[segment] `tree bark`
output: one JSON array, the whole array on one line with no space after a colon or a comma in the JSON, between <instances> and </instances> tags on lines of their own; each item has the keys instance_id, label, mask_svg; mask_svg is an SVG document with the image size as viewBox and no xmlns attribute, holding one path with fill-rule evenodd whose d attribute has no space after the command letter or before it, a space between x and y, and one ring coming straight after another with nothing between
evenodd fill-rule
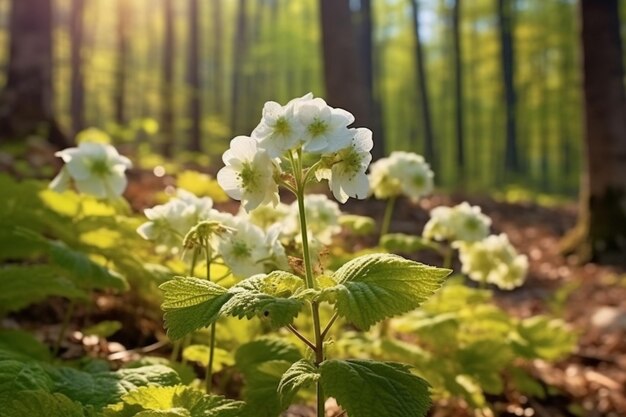
<instances>
[{"instance_id":1,"label":"tree bark","mask_svg":"<svg viewBox=\"0 0 626 417\"><path fill-rule=\"evenodd\" d=\"M189 44L187 74L186 80L189 94L189 115L191 123L189 134L188 150L198 152L202 151L201 134L201 90L200 67L200 59L199 55L200 51L200 23L199 0L189 0L188 16L189 26Z\"/></svg>"},{"instance_id":2,"label":"tree bark","mask_svg":"<svg viewBox=\"0 0 626 417\"><path fill-rule=\"evenodd\" d=\"M505 163L505 167L508 172L517 173L520 171L518 152L516 129L516 105L517 99L514 81L514 57L513 26L514 0L498 0L498 18L501 49L501 61L504 91L506 130Z\"/></svg>"},{"instance_id":3,"label":"tree bark","mask_svg":"<svg viewBox=\"0 0 626 417\"><path fill-rule=\"evenodd\" d=\"M464 177L465 165L464 134L463 107L463 91L462 68L462 50L460 42L460 16L461 0L454 0L452 11L452 27L453 57L454 79L455 115L455 140L457 152L456 154L457 172L457 180L462 181Z\"/></svg>"},{"instance_id":4,"label":"tree bark","mask_svg":"<svg viewBox=\"0 0 626 417\"><path fill-rule=\"evenodd\" d=\"M349 0L320 0L320 12L322 32L322 38L326 100L330 105L346 109L354 115L359 126L371 126L374 121L372 115L372 104L368 94L368 89L362 73L359 68L359 62L352 22ZM384 143L375 140L372 154L374 158L384 156Z\"/></svg>"},{"instance_id":5,"label":"tree bark","mask_svg":"<svg viewBox=\"0 0 626 417\"><path fill-rule=\"evenodd\" d=\"M422 121L424 128L424 156L434 170L436 170L437 164L434 145L435 141L432 123L426 71L425 64L425 60L423 46L420 36L419 7L419 0L409 0L412 8L412 18L415 41L416 76L419 88L419 97L422 114Z\"/></svg>"},{"instance_id":6,"label":"tree bark","mask_svg":"<svg viewBox=\"0 0 626 417\"><path fill-rule=\"evenodd\" d=\"M581 0L580 4L582 27L584 112L585 116L584 140L586 168L581 187L580 210L577 228L565 241L565 250L575 248L583 260L608 261L623 261L626 250L626 96L623 83L624 75L618 6L618 0Z\"/></svg>"},{"instance_id":7,"label":"tree bark","mask_svg":"<svg viewBox=\"0 0 626 417\"><path fill-rule=\"evenodd\" d=\"M128 0L118 0L117 9L117 57L115 79L114 94L115 120L117 124L122 125L127 122L126 108L127 68L129 49L128 33L129 29L129 14L130 10L128 6Z\"/></svg>"},{"instance_id":8,"label":"tree bark","mask_svg":"<svg viewBox=\"0 0 626 417\"><path fill-rule=\"evenodd\" d=\"M82 55L84 26L83 21L85 4L85 0L73 0L72 5L70 18L71 62L71 85L70 110L72 122L72 137L85 128L84 103L84 88L83 65Z\"/></svg>"},{"instance_id":9,"label":"tree bark","mask_svg":"<svg viewBox=\"0 0 626 417\"><path fill-rule=\"evenodd\" d=\"M173 152L174 144L174 35L174 15L173 4L174 0L164 0L163 7L164 33L162 71L161 92L161 98L162 106L161 113L162 151L166 157L171 157Z\"/></svg>"},{"instance_id":10,"label":"tree bark","mask_svg":"<svg viewBox=\"0 0 626 417\"><path fill-rule=\"evenodd\" d=\"M213 81L212 87L213 93L213 102L214 114L223 115L224 95L223 85L225 81L222 62L223 62L222 41L223 43L223 31L222 0L213 0L211 3L213 8L212 12L213 18L212 27L213 25L213 47L212 51Z\"/></svg>"},{"instance_id":11,"label":"tree bark","mask_svg":"<svg viewBox=\"0 0 626 417\"><path fill-rule=\"evenodd\" d=\"M52 0L12 0L10 9L9 26L10 36L7 81L0 97L0 140L20 139L31 134L40 134L46 136L50 143L60 146L67 146L71 142L60 129L55 119L53 107L54 97L52 73Z\"/></svg>"},{"instance_id":12,"label":"tree bark","mask_svg":"<svg viewBox=\"0 0 626 417\"><path fill-rule=\"evenodd\" d=\"M234 38L232 81L231 102L231 112L230 116L231 122L231 131L235 134L239 134L239 120L238 115L241 110L241 98L243 75L243 67L247 46L247 37L246 0L239 0L237 16L236 31Z\"/></svg>"}]
</instances>

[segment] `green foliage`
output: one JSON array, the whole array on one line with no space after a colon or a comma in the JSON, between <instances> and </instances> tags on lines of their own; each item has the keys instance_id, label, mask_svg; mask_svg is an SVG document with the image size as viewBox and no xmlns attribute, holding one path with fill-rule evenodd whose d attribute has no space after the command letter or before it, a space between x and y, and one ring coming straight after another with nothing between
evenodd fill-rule
<instances>
[{"instance_id":1,"label":"green foliage","mask_svg":"<svg viewBox=\"0 0 626 417\"><path fill-rule=\"evenodd\" d=\"M364 236L372 234L376 230L376 225L375 221L371 217L349 214L343 214L339 219L339 224L356 235L360 236Z\"/></svg>"},{"instance_id":2,"label":"green foliage","mask_svg":"<svg viewBox=\"0 0 626 417\"><path fill-rule=\"evenodd\" d=\"M291 366L283 375L277 388L282 400L284 404L289 404L300 389L309 387L319 379L319 371L311 361L305 359L301 359L291 365Z\"/></svg>"},{"instance_id":3,"label":"green foliage","mask_svg":"<svg viewBox=\"0 0 626 417\"><path fill-rule=\"evenodd\" d=\"M233 296L228 293L226 289L209 281L190 277L177 277L159 286L164 292L164 301L162 305L167 333L172 340L176 340L193 331L206 326L216 321L219 316L221 307Z\"/></svg>"},{"instance_id":4,"label":"green foliage","mask_svg":"<svg viewBox=\"0 0 626 417\"><path fill-rule=\"evenodd\" d=\"M576 336L565 324L562 320L555 319L545 316L536 316L522 320L516 328L517 332L513 337L513 346L517 353L523 357L530 358L539 358L547 360L554 360L559 359L573 351L576 343Z\"/></svg>"},{"instance_id":5,"label":"green foliage","mask_svg":"<svg viewBox=\"0 0 626 417\"><path fill-rule=\"evenodd\" d=\"M320 369L321 376L320 380L325 394L336 398L339 404L353 417L408 416L425 416L430 406L430 400L428 384L422 379L411 373L408 366L402 364L390 362L380 362L361 360L329 360L321 364Z\"/></svg>"},{"instance_id":6,"label":"green foliage","mask_svg":"<svg viewBox=\"0 0 626 417\"><path fill-rule=\"evenodd\" d=\"M12 359L25 362L31 360L43 361L44 362L49 361L51 356L48 347L45 346L29 333L24 331L7 329L0 329L0 361Z\"/></svg>"},{"instance_id":7,"label":"green foliage","mask_svg":"<svg viewBox=\"0 0 626 417\"><path fill-rule=\"evenodd\" d=\"M52 393L42 390L29 390L25 391L21 391L17 397L7 400L0 409L0 417L16 417L35 416L58 417L86 417L85 412L81 406L62 394L56 393Z\"/></svg>"},{"instance_id":8,"label":"green foliage","mask_svg":"<svg viewBox=\"0 0 626 417\"><path fill-rule=\"evenodd\" d=\"M266 337L242 345L235 354L236 367L242 372L245 382L245 386L242 393L246 404L242 415L253 417L276 417L286 406L278 394L278 389L282 376L290 367L293 363L298 361L303 357L297 347L281 339Z\"/></svg>"},{"instance_id":9,"label":"green foliage","mask_svg":"<svg viewBox=\"0 0 626 417\"><path fill-rule=\"evenodd\" d=\"M219 396L207 395L190 387L178 385L169 387L159 386L143 387L122 396L120 403L107 407L103 412L103 417L131 417L135 416L152 417L239 417L243 403L229 400Z\"/></svg>"},{"instance_id":10,"label":"green foliage","mask_svg":"<svg viewBox=\"0 0 626 417\"><path fill-rule=\"evenodd\" d=\"M210 350L209 346L194 344L186 347L183 351L183 357L185 360L198 363L204 367L207 367L209 362ZM220 348L215 348L213 353L214 355L213 372L220 372L225 367L234 365L234 356L229 352Z\"/></svg>"},{"instance_id":11,"label":"green foliage","mask_svg":"<svg viewBox=\"0 0 626 417\"><path fill-rule=\"evenodd\" d=\"M0 403L5 404L10 398L15 398L18 393L22 391L42 390L47 392L51 390L53 386L53 382L49 375L39 364L30 362L22 362L14 360L5 360L0 362Z\"/></svg>"},{"instance_id":12,"label":"green foliage","mask_svg":"<svg viewBox=\"0 0 626 417\"><path fill-rule=\"evenodd\" d=\"M373 324L381 320L410 311L416 308L436 291L450 271L425 265L391 254L373 254L359 257L347 263L336 271L333 277L337 281L338 285L325 290L325 294L331 294L336 300L337 313L360 328L367 329Z\"/></svg>"},{"instance_id":13,"label":"green foliage","mask_svg":"<svg viewBox=\"0 0 626 417\"><path fill-rule=\"evenodd\" d=\"M408 253L412 253L427 249L437 249L438 245L435 243L425 239L420 236L403 234L401 233L395 233L391 234L386 234L380 238L380 245L386 250L391 252Z\"/></svg>"}]
</instances>

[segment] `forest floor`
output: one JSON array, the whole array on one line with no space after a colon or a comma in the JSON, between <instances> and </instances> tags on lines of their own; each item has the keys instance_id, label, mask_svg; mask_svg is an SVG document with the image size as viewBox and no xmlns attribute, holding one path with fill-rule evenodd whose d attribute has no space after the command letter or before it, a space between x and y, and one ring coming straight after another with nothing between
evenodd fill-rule
<instances>
[{"instance_id":1,"label":"forest floor","mask_svg":"<svg viewBox=\"0 0 626 417\"><path fill-rule=\"evenodd\" d=\"M528 369L535 378L547 387L552 387L547 398L526 398L515 392L507 392L501 396L489 398L497 416L573 417L578 416L597 417L602 416L613 417L626 416L626 269L592 264L578 265L576 259L563 257L559 252L559 239L573 226L576 216L575 203L550 208L531 203L513 203L500 202L485 196L455 194L451 195L437 195L424 199L416 206L404 200L398 203L391 227L392 232L420 234L430 209L439 205L452 205L465 200L481 206L484 212L493 219L493 233L505 232L520 252L528 255L530 262L530 275L524 286L511 292L496 291L498 305L521 318L542 313L556 314L569 322L580 336L576 352L558 363L548 363L538 360L528 364ZM135 209L147 208L154 203L154 193L161 190L167 182L148 175L133 175L126 195ZM155 342L154 334L160 331L160 316L145 315L133 318L133 327L145 336L141 340L134 336L135 347L125 343L121 346L103 348L108 351L138 348L139 343ZM52 327L58 322L54 317L62 311L59 307L38 305L13 318L32 328L37 319L39 326ZM377 201L350 201L344 211L382 218L385 203ZM463 417L471 414L463 404L436 403L431 413L433 417ZM285 415L289 417L314 417L312 409L305 407L293 407ZM341 411L329 401L327 411L329 417L337 417ZM114 312L108 311L106 316L115 316ZM458 262L453 269L461 270ZM75 346L82 350L86 346Z\"/></svg>"}]
</instances>

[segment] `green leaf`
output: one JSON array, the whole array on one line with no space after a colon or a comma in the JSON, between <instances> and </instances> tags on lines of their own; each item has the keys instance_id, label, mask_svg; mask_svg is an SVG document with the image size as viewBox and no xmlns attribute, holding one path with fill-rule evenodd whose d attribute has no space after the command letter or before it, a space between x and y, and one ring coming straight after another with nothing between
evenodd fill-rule
<instances>
[{"instance_id":1,"label":"green leaf","mask_svg":"<svg viewBox=\"0 0 626 417\"><path fill-rule=\"evenodd\" d=\"M429 387L425 381L411 373L408 366L392 362L379 362L364 360L330 360L322 363L320 367L321 375L321 383L325 394L334 397L337 401L347 412L350 417L418 417L425 416L430 406Z\"/></svg>"},{"instance_id":2,"label":"green leaf","mask_svg":"<svg viewBox=\"0 0 626 417\"><path fill-rule=\"evenodd\" d=\"M374 220L370 217L350 214L340 215L339 224L343 227L349 230L355 234L360 236L364 236L372 234L376 228L376 224Z\"/></svg>"},{"instance_id":3,"label":"green leaf","mask_svg":"<svg viewBox=\"0 0 626 417\"><path fill-rule=\"evenodd\" d=\"M53 266L41 265L11 265L0 268L0 314L21 309L31 304L45 299L51 296L60 296L70 298L85 298L85 293L75 285L73 281L65 276L63 271Z\"/></svg>"},{"instance_id":4,"label":"green leaf","mask_svg":"<svg viewBox=\"0 0 626 417\"><path fill-rule=\"evenodd\" d=\"M185 360L192 362L196 362L200 364L204 367L208 366L210 352L210 348L206 345L191 345L185 348L182 355ZM226 366L231 366L235 363L233 355L229 352L223 349L215 347L214 352L213 372L219 372Z\"/></svg>"},{"instance_id":5,"label":"green leaf","mask_svg":"<svg viewBox=\"0 0 626 417\"><path fill-rule=\"evenodd\" d=\"M11 359L23 361L35 360L42 361L49 361L51 357L49 348L38 340L31 334L25 331L8 329L2 329L0 332L0 361Z\"/></svg>"},{"instance_id":6,"label":"green leaf","mask_svg":"<svg viewBox=\"0 0 626 417\"><path fill-rule=\"evenodd\" d=\"M122 323L118 321L104 320L96 324L83 329L82 332L85 335L93 335L97 336L101 338L107 338L111 336L117 332L122 328Z\"/></svg>"},{"instance_id":7,"label":"green leaf","mask_svg":"<svg viewBox=\"0 0 626 417\"><path fill-rule=\"evenodd\" d=\"M54 263L71 273L78 284L82 287L88 289L107 289L112 288L120 290L124 290L128 288L126 280L120 275L94 262L85 254L69 247L61 241L49 241L49 252Z\"/></svg>"},{"instance_id":8,"label":"green leaf","mask_svg":"<svg viewBox=\"0 0 626 417\"><path fill-rule=\"evenodd\" d=\"M50 392L53 386L52 380L41 366L36 363L27 363L14 360L5 360L0 362L0 404L4 404L10 399L15 397L18 392L29 390L40 390L46 392Z\"/></svg>"},{"instance_id":9,"label":"green leaf","mask_svg":"<svg viewBox=\"0 0 626 417\"><path fill-rule=\"evenodd\" d=\"M164 301L161 307L164 312L165 325L170 339L176 340L197 329L210 325L218 319L222 307L232 296L226 289L209 281L191 277L177 277L159 286L164 291Z\"/></svg>"},{"instance_id":10,"label":"green leaf","mask_svg":"<svg viewBox=\"0 0 626 417\"><path fill-rule=\"evenodd\" d=\"M313 363L306 359L302 359L291 365L291 366L283 375L277 389L282 398L284 404L289 404L293 398L301 388L306 388L313 384L318 380L320 376L317 369Z\"/></svg>"},{"instance_id":11,"label":"green leaf","mask_svg":"<svg viewBox=\"0 0 626 417\"><path fill-rule=\"evenodd\" d=\"M513 337L513 345L517 353L524 357L532 359L537 358L549 360L555 360L567 355L572 352L576 344L576 336L572 330L568 328L565 322L545 316L535 316L521 321L517 327L517 332Z\"/></svg>"},{"instance_id":12,"label":"green leaf","mask_svg":"<svg viewBox=\"0 0 626 417\"><path fill-rule=\"evenodd\" d=\"M170 386L181 383L175 371L168 367L160 365L152 365L139 368L121 369L115 372L98 372L90 373L67 367L50 368L49 372L54 383L54 391L62 393L72 399L81 403L86 406L90 405L98 409L110 404L118 402L121 396L142 386L154 385L165 386Z\"/></svg>"},{"instance_id":13,"label":"green leaf","mask_svg":"<svg viewBox=\"0 0 626 417\"><path fill-rule=\"evenodd\" d=\"M411 253L426 249L438 249L439 245L438 244L418 236L399 233L395 233L393 234L386 234L381 237L380 244L383 248L391 252Z\"/></svg>"},{"instance_id":14,"label":"green leaf","mask_svg":"<svg viewBox=\"0 0 626 417\"><path fill-rule=\"evenodd\" d=\"M244 376L245 384L242 394L246 404L243 411L242 416L259 417L276 417L285 408L277 391L282 375L289 368L291 364L301 359L302 355L296 346L281 339L265 337L243 345L237 350L235 356L236 366Z\"/></svg>"},{"instance_id":15,"label":"green leaf","mask_svg":"<svg viewBox=\"0 0 626 417\"><path fill-rule=\"evenodd\" d=\"M241 318L245 317L249 319L255 316L267 319L273 329L290 324L300 311L304 303L301 299L290 297L305 286L303 280L295 275L282 271L275 271L267 275L257 275L249 278L236 285L228 291L233 297L223 305L222 313Z\"/></svg>"},{"instance_id":16,"label":"green leaf","mask_svg":"<svg viewBox=\"0 0 626 417\"><path fill-rule=\"evenodd\" d=\"M104 417L130 417L134 416L151 417L155 416L182 417L236 417L240 415L243 402L228 400L221 396L207 395L190 387L178 385L171 387L142 387L123 396L120 403L107 407L103 412Z\"/></svg>"},{"instance_id":17,"label":"green leaf","mask_svg":"<svg viewBox=\"0 0 626 417\"><path fill-rule=\"evenodd\" d=\"M334 277L339 284L325 291L335 293L337 311L340 316L344 317L362 329L366 329L378 321L413 310L430 297L441 285L444 279L451 271L447 269L432 267L391 254L371 254L356 258L344 265L335 272Z\"/></svg>"},{"instance_id":18,"label":"green leaf","mask_svg":"<svg viewBox=\"0 0 626 417\"><path fill-rule=\"evenodd\" d=\"M53 394L43 390L20 391L19 396L3 404L3 406L0 410L0 417L21 417L32 416L61 417L84 417L85 415L81 406L62 394L56 393Z\"/></svg>"}]
</instances>

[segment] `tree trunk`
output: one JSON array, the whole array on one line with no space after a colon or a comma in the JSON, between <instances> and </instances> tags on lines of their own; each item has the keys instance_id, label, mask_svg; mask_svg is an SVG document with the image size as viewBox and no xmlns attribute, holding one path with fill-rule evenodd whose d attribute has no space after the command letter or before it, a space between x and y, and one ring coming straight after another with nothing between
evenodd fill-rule
<instances>
[{"instance_id":1,"label":"tree trunk","mask_svg":"<svg viewBox=\"0 0 626 417\"><path fill-rule=\"evenodd\" d=\"M167 157L171 157L173 152L174 144L174 35L174 15L173 4L174 0L164 0L163 10L164 14L164 33L163 52L162 71L161 94L162 109L161 112L161 129L163 141L162 146L162 152Z\"/></svg>"},{"instance_id":2,"label":"tree trunk","mask_svg":"<svg viewBox=\"0 0 626 417\"><path fill-rule=\"evenodd\" d=\"M213 25L213 47L212 51L213 79L212 89L213 93L213 102L214 114L220 115L224 115L223 109L224 101L224 96L223 85L225 81L222 62L223 62L222 42L223 42L223 31L222 0L213 0L211 3L213 8L212 12L213 18L212 27Z\"/></svg>"},{"instance_id":3,"label":"tree trunk","mask_svg":"<svg viewBox=\"0 0 626 417\"><path fill-rule=\"evenodd\" d=\"M372 117L372 111L366 83L362 73L359 68L359 61L351 19L349 0L320 0L320 12L322 32L322 38L326 100L330 105L342 108L354 114L357 124L361 126L371 126L374 121ZM372 154L374 158L384 156L384 143L375 140Z\"/></svg>"},{"instance_id":4,"label":"tree trunk","mask_svg":"<svg viewBox=\"0 0 626 417\"><path fill-rule=\"evenodd\" d=\"M247 46L246 42L247 36L246 0L239 0L237 16L236 31L234 38L232 81L231 104L231 130L233 135L239 134L239 115L241 111L241 98L243 75L243 67Z\"/></svg>"},{"instance_id":5,"label":"tree trunk","mask_svg":"<svg viewBox=\"0 0 626 417\"><path fill-rule=\"evenodd\" d=\"M623 261L626 250L626 96L623 83L624 75L618 6L618 0L581 0L583 61L583 80L585 121L584 138L586 168L581 187L580 211L577 228L564 242L566 250L575 248L583 260L608 261Z\"/></svg>"},{"instance_id":6,"label":"tree trunk","mask_svg":"<svg viewBox=\"0 0 626 417\"><path fill-rule=\"evenodd\" d=\"M127 67L129 52L128 36L129 24L129 13L128 0L118 0L117 9L117 56L115 80L114 95L115 119L116 123L120 125L125 124L127 120L126 107Z\"/></svg>"},{"instance_id":7,"label":"tree trunk","mask_svg":"<svg viewBox=\"0 0 626 417\"><path fill-rule=\"evenodd\" d=\"M53 104L52 55L52 0L12 0L10 8L9 26L10 36L7 78L6 84L0 96L0 140L20 139L31 134L38 134L46 136L50 142L58 146L66 146L71 142L60 129L54 117Z\"/></svg>"},{"instance_id":8,"label":"tree trunk","mask_svg":"<svg viewBox=\"0 0 626 417\"><path fill-rule=\"evenodd\" d=\"M72 5L70 19L71 63L71 85L70 110L72 122L72 137L85 128L84 105L84 84L82 58L83 36L84 30L83 21L85 0L73 0Z\"/></svg>"},{"instance_id":9,"label":"tree trunk","mask_svg":"<svg viewBox=\"0 0 626 417\"><path fill-rule=\"evenodd\" d=\"M514 173L519 173L520 169L516 136L516 102L517 100L514 82L514 46L512 33L513 29L514 0L498 0L498 15L499 31L501 47L501 60L503 79L505 106L506 132L505 161L505 167L506 171Z\"/></svg>"},{"instance_id":10,"label":"tree trunk","mask_svg":"<svg viewBox=\"0 0 626 417\"><path fill-rule=\"evenodd\" d=\"M462 182L464 177L465 159L464 141L463 100L462 59L462 53L460 41L460 16L461 0L454 0L452 11L452 25L453 57L454 79L455 115L455 140L457 152L456 154L457 172L457 179Z\"/></svg>"},{"instance_id":11,"label":"tree trunk","mask_svg":"<svg viewBox=\"0 0 626 417\"><path fill-rule=\"evenodd\" d=\"M189 97L189 115L191 123L188 150L198 152L202 150L201 137L201 91L199 46L200 32L200 23L199 0L189 0L188 16L189 26L189 44L187 74L186 80Z\"/></svg>"},{"instance_id":12,"label":"tree trunk","mask_svg":"<svg viewBox=\"0 0 626 417\"><path fill-rule=\"evenodd\" d=\"M419 88L419 97L422 114L422 121L424 128L424 156L434 170L436 170L437 164L434 144L435 142L433 130L428 89L424 52L420 36L419 7L419 0L410 0L412 11L412 19L414 32L415 44L416 76Z\"/></svg>"}]
</instances>

